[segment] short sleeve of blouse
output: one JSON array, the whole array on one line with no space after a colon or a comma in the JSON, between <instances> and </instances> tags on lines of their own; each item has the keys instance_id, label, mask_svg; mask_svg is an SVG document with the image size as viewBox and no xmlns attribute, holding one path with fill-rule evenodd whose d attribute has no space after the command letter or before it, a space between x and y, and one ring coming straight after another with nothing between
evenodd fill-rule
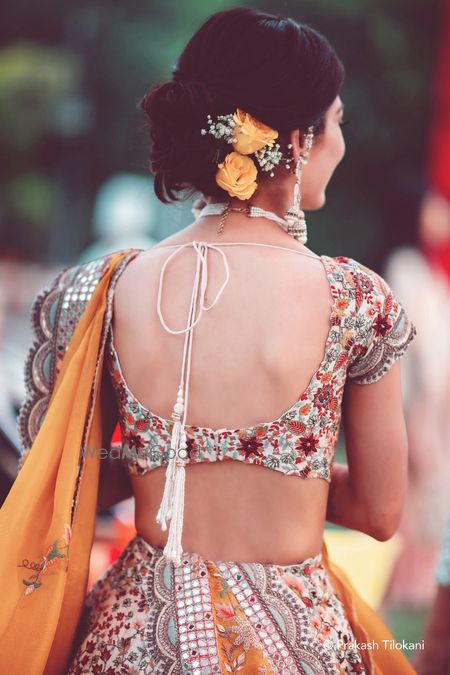
<instances>
[{"instance_id":1,"label":"short sleeve of blouse","mask_svg":"<svg viewBox=\"0 0 450 675\"><path fill-rule=\"evenodd\" d=\"M374 271L351 259L347 259L346 270L347 286L354 300L354 343L351 350L347 375L352 382L358 384L367 384L376 382L387 372L395 361L404 355L410 343L416 334L416 329L402 306L385 280Z\"/></svg>"}]
</instances>

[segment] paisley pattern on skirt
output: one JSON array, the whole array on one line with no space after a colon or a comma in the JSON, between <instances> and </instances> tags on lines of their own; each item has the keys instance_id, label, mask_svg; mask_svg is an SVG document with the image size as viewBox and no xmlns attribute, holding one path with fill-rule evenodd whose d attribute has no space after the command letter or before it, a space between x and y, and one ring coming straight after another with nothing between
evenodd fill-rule
<instances>
[{"instance_id":1,"label":"paisley pattern on skirt","mask_svg":"<svg viewBox=\"0 0 450 675\"><path fill-rule=\"evenodd\" d=\"M296 564L284 565L226 561L210 561L195 553L185 552L179 568L164 559L161 548L153 547L137 534L88 593L76 651L67 675L126 675L161 674L206 675L217 673L253 673L269 675L294 674L349 674L366 672L341 602L332 586L320 554Z\"/></svg>"}]
</instances>

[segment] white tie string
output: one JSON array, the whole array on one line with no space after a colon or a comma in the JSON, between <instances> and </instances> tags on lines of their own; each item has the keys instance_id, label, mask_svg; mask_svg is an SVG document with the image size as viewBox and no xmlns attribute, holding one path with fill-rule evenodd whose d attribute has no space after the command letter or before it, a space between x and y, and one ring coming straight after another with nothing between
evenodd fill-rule
<instances>
[{"instance_id":1,"label":"white tie string","mask_svg":"<svg viewBox=\"0 0 450 675\"><path fill-rule=\"evenodd\" d=\"M192 330L199 321L203 311L207 311L216 305L230 278L229 264L225 253L217 246L211 243L203 241L192 241L180 246L166 259L161 269L157 301L157 310L159 318L165 330L173 334L186 334L183 350L182 368L177 398L172 415L174 422L171 443L171 453L166 471L166 478L163 495L156 520L165 532L167 528L166 521L171 520L167 543L164 549L164 556L177 565L181 564L182 547L181 542L184 512L184 500L185 468L186 456L182 457L179 450L186 450L186 435L184 429L186 422L192 347ZM196 263L196 269L186 328L177 330L169 327L162 316L161 307L162 284L166 266L172 257L188 246L193 246L197 254ZM226 276L224 281L214 299L209 306L205 306L205 298L208 280L208 268L207 263L208 247L217 251L221 254L224 263ZM193 321L198 294L200 280L200 291L199 310L197 318ZM179 417L183 413L182 423Z\"/></svg>"},{"instance_id":2,"label":"white tie string","mask_svg":"<svg viewBox=\"0 0 450 675\"><path fill-rule=\"evenodd\" d=\"M182 250L188 246L193 246L197 253L197 269L199 258L202 264L202 282L201 286L202 292L200 300L200 309L206 311L212 308L216 304L229 280L229 266L227 258L224 252L217 246L211 243L202 241L193 241L188 243L181 245L170 254L165 261L161 270L157 302L157 309L159 317L164 328L169 332L173 334L181 334L194 327L200 318L201 312L193 324L189 325L185 329L176 330L168 327L162 316L161 307L162 282L166 267L170 260ZM207 307L204 303L204 299L206 290L208 273L207 266L207 252L208 248L214 249L220 253L223 259L226 272L226 279L217 293L213 302ZM202 247L205 248L205 256L202 252ZM197 272L194 282L194 287L197 280Z\"/></svg>"}]
</instances>

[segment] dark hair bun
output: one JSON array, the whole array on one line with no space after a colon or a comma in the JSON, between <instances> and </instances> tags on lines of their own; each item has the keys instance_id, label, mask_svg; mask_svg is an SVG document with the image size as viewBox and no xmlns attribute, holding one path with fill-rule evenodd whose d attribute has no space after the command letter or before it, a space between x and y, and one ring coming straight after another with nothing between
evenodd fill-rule
<instances>
[{"instance_id":1,"label":"dark hair bun","mask_svg":"<svg viewBox=\"0 0 450 675\"><path fill-rule=\"evenodd\" d=\"M147 116L151 136L150 169L155 176L155 193L162 202L174 201L198 192L227 200L228 195L214 182L218 164L230 150L230 145L200 131L207 126L207 115L230 114L239 107L282 134L314 125L316 135L322 131L325 113L340 91L344 80L344 68L327 39L310 27L298 24L292 20L245 8L237 8L216 13L207 20L189 41L173 70L173 80L153 87L141 100L140 106Z\"/></svg>"},{"instance_id":2,"label":"dark hair bun","mask_svg":"<svg viewBox=\"0 0 450 675\"><path fill-rule=\"evenodd\" d=\"M150 90L142 100L141 107L151 119L153 124L172 128L176 131L195 126L204 121L204 112L211 103L211 96L205 83L192 81L184 82L180 80L175 80L158 85Z\"/></svg>"}]
</instances>

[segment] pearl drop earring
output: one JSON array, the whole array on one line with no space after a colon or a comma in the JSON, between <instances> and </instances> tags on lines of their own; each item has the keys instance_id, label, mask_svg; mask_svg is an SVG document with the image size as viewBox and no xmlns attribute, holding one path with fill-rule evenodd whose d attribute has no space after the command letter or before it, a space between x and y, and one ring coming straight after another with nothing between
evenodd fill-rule
<instances>
[{"instance_id":1,"label":"pearl drop earring","mask_svg":"<svg viewBox=\"0 0 450 675\"><path fill-rule=\"evenodd\" d=\"M309 152L312 146L314 135L312 126L309 126L307 132L305 142L305 151L301 153L295 167L296 180L294 190L293 202L286 212L285 219L288 224L287 232L303 244L307 243L307 226L304 211L300 208L301 196L300 188L301 182L303 165L308 163ZM288 144L288 148L292 148L292 144Z\"/></svg>"}]
</instances>

